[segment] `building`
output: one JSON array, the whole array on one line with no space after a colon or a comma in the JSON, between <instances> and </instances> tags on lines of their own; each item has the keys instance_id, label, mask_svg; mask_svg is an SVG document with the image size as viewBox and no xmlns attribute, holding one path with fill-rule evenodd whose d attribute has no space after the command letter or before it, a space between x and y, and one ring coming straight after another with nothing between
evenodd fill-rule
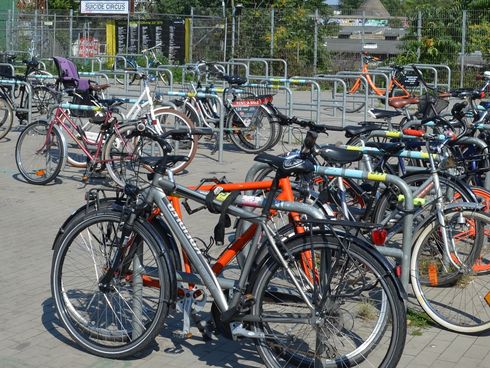
<instances>
[{"instance_id":1,"label":"building","mask_svg":"<svg viewBox=\"0 0 490 368\"><path fill-rule=\"evenodd\" d=\"M398 17L391 17L387 10L383 5L380 0L365 0L357 11L352 15L336 15L329 19L328 23L334 23L339 25L339 31L337 35L326 39L324 44L330 52L347 53L358 53L362 51L367 51L373 55L384 57L401 53L400 47L402 43L401 38L405 35L407 27L407 19Z\"/></svg>"}]
</instances>

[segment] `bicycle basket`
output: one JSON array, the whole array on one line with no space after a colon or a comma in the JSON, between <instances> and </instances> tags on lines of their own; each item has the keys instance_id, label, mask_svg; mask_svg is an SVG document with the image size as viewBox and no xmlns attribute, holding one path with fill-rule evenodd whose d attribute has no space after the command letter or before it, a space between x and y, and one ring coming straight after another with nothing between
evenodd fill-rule
<instances>
[{"instance_id":1,"label":"bicycle basket","mask_svg":"<svg viewBox=\"0 0 490 368\"><path fill-rule=\"evenodd\" d=\"M418 105L418 109L415 116L419 119L431 118L439 114L449 105L449 101L444 98L436 97L429 93L426 93L420 97Z\"/></svg>"}]
</instances>

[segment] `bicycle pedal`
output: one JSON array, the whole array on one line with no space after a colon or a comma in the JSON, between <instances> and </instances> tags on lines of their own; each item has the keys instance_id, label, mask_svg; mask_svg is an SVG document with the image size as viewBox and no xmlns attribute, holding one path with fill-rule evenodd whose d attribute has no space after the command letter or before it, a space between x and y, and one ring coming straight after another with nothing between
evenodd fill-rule
<instances>
[{"instance_id":1,"label":"bicycle pedal","mask_svg":"<svg viewBox=\"0 0 490 368\"><path fill-rule=\"evenodd\" d=\"M181 331L175 331L177 332L173 332L173 336L176 338L183 340L189 339L193 336L191 332L185 333Z\"/></svg>"}]
</instances>

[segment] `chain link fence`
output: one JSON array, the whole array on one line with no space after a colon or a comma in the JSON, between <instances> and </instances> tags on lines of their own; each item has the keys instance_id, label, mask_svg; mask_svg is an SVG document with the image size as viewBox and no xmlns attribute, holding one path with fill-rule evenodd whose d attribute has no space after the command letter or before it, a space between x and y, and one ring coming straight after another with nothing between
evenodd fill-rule
<instances>
[{"instance_id":1,"label":"chain link fence","mask_svg":"<svg viewBox=\"0 0 490 368\"><path fill-rule=\"evenodd\" d=\"M224 60L255 57L287 59L289 75L310 75L318 73L334 73L341 70L359 70L359 56L361 51L367 51L384 59L386 64L394 62L404 64L416 62L431 64L445 64L451 67L455 84L469 85L474 81L473 74L479 73L488 66L490 58L490 12L471 12L449 9L442 11L435 10L398 17L392 16L371 16L364 13L329 15L298 9L240 9L208 8L191 10L190 14L177 15L161 14L137 14L129 16L83 16L73 12L25 13L10 11L0 14L0 48L10 52L25 52L32 46L43 59L54 55L90 57L111 54L107 39L108 23L115 24L116 35L125 34L126 45L117 40L116 53L140 53L145 47L145 37L134 32L142 32L135 26L153 19L170 22L181 20L186 23L187 40L186 61L209 60Z\"/></svg>"}]
</instances>

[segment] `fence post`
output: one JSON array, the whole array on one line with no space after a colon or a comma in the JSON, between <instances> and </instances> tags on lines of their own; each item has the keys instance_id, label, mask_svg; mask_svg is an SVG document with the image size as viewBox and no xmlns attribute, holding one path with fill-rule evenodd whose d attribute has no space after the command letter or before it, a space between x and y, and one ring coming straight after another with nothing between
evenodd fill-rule
<instances>
[{"instance_id":1,"label":"fence post","mask_svg":"<svg viewBox=\"0 0 490 368\"><path fill-rule=\"evenodd\" d=\"M235 56L235 34L236 30L235 29L235 7L233 1L233 0L232 1L232 25L231 44L231 58L234 58Z\"/></svg>"},{"instance_id":2,"label":"fence post","mask_svg":"<svg viewBox=\"0 0 490 368\"><path fill-rule=\"evenodd\" d=\"M362 13L362 22L361 39L362 47L364 50L365 42L365 33L366 15L364 10Z\"/></svg>"},{"instance_id":3,"label":"fence post","mask_svg":"<svg viewBox=\"0 0 490 368\"><path fill-rule=\"evenodd\" d=\"M467 20L467 11L463 9L462 26L462 38L461 47L460 70L460 88L462 88L464 83L464 75L465 55L466 32Z\"/></svg>"},{"instance_id":4,"label":"fence post","mask_svg":"<svg viewBox=\"0 0 490 368\"><path fill-rule=\"evenodd\" d=\"M12 25L13 24L11 20L11 11L9 8L8 13L8 18L6 24L5 40L6 44L6 51L9 51L11 43L9 43L9 35L11 35L11 33L14 33L10 30L13 28Z\"/></svg>"},{"instance_id":5,"label":"fence post","mask_svg":"<svg viewBox=\"0 0 490 368\"><path fill-rule=\"evenodd\" d=\"M318 9L315 9L314 29L314 53L313 58L314 56L313 65L313 74L316 75L317 73L318 52L318 24L319 14Z\"/></svg>"},{"instance_id":6,"label":"fence post","mask_svg":"<svg viewBox=\"0 0 490 368\"><path fill-rule=\"evenodd\" d=\"M38 36L37 38L38 30L38 10L36 9L34 13L34 31L32 39L34 41L35 49L39 51L40 53L40 49L38 43Z\"/></svg>"},{"instance_id":7,"label":"fence post","mask_svg":"<svg viewBox=\"0 0 490 368\"><path fill-rule=\"evenodd\" d=\"M68 49L69 47L68 53L71 58L72 56L72 51L73 33L73 9L70 9L69 18L69 42Z\"/></svg>"},{"instance_id":8,"label":"fence post","mask_svg":"<svg viewBox=\"0 0 490 368\"><path fill-rule=\"evenodd\" d=\"M227 31L228 23L226 13L226 9L224 3L223 4L223 11L224 29L224 42L223 57L223 61L226 62L227 58L227 41L228 43Z\"/></svg>"},{"instance_id":9,"label":"fence post","mask_svg":"<svg viewBox=\"0 0 490 368\"><path fill-rule=\"evenodd\" d=\"M130 30L130 13L128 10L127 19L127 23L126 30L127 28L126 39L126 54L129 54L129 48Z\"/></svg>"},{"instance_id":10,"label":"fence post","mask_svg":"<svg viewBox=\"0 0 490 368\"><path fill-rule=\"evenodd\" d=\"M417 63L421 62L420 61L420 57L421 53L420 45L422 38L422 15L421 11L418 11L417 24L417 39L418 43L417 50Z\"/></svg>"},{"instance_id":11,"label":"fence post","mask_svg":"<svg viewBox=\"0 0 490 368\"><path fill-rule=\"evenodd\" d=\"M56 20L56 13L54 13L53 18L53 43L52 52L52 56L55 56L56 54Z\"/></svg>"},{"instance_id":12,"label":"fence post","mask_svg":"<svg viewBox=\"0 0 490 368\"><path fill-rule=\"evenodd\" d=\"M273 7L271 10L271 30L270 51L270 57L273 58L274 56L274 37L275 19L275 10Z\"/></svg>"}]
</instances>

